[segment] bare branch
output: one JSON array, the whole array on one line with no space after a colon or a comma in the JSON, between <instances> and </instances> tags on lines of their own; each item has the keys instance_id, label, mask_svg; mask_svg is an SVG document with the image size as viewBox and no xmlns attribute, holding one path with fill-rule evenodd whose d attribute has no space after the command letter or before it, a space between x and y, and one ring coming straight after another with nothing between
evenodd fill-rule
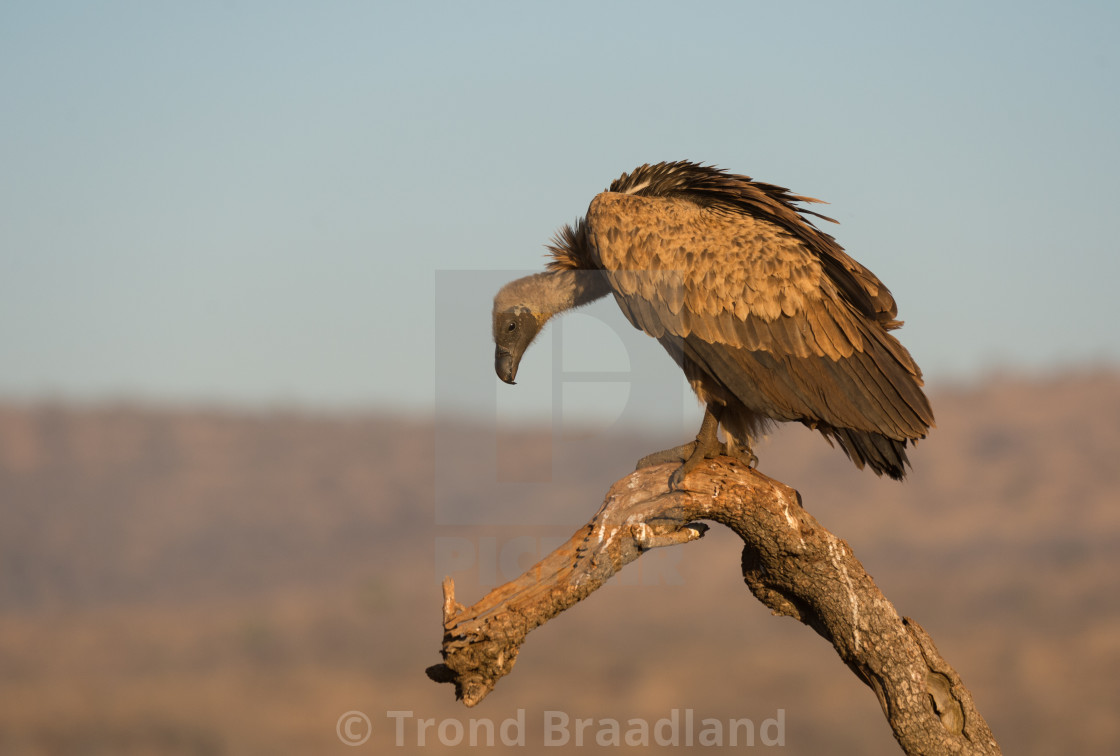
<instances>
[{"instance_id":1,"label":"bare branch","mask_svg":"<svg viewBox=\"0 0 1120 756\"><path fill-rule=\"evenodd\" d=\"M843 540L834 536L803 509L796 490L723 457L696 468L686 479L684 490L668 491L667 480L675 465L644 468L614 483L596 516L562 545L520 577L493 590L469 609L456 602L451 578L444 581L444 663L428 669L433 680L455 683L457 696L469 707L479 703L512 668L526 634L584 598L648 549L696 540L707 530L698 520L711 520L729 527L744 540L742 567L745 582L756 597L777 614L795 617L829 641L850 669L875 692L895 736L906 754L999 754L999 747L956 672L939 654L927 633L911 619L900 617Z\"/></svg>"}]
</instances>

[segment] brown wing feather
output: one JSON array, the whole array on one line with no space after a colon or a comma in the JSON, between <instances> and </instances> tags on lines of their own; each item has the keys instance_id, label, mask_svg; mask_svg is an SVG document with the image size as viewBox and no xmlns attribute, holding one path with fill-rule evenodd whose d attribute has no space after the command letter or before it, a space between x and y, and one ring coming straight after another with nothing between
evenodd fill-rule
<instances>
[{"instance_id":1,"label":"brown wing feather","mask_svg":"<svg viewBox=\"0 0 1120 756\"><path fill-rule=\"evenodd\" d=\"M827 261L807 249L802 241L769 222L740 214L717 213L683 199L604 193L593 200L587 218L592 261L605 271L622 310L635 326L660 339L683 340L683 354L749 410L777 420L799 420L835 439L855 459L895 474L891 465L906 457L896 442L923 437L934 418L921 388L920 372L907 351L885 330L895 324L894 300L874 275L842 253ZM852 273L876 308L876 313L864 313L841 291L826 268L833 263ZM865 435L882 434L882 443Z\"/></svg>"},{"instance_id":2,"label":"brown wing feather","mask_svg":"<svg viewBox=\"0 0 1120 756\"><path fill-rule=\"evenodd\" d=\"M807 215L835 223L831 218L803 207L798 207L798 203L821 203L815 198L795 195L785 188L709 166L683 161L642 166L612 182L609 192L646 196L683 198L695 205L716 211L757 218L799 240L811 253L819 258L827 276L833 281L842 296L862 314L879 321L887 328L898 328L896 304L891 294L872 273L845 253L833 237L817 228Z\"/></svg>"}]
</instances>

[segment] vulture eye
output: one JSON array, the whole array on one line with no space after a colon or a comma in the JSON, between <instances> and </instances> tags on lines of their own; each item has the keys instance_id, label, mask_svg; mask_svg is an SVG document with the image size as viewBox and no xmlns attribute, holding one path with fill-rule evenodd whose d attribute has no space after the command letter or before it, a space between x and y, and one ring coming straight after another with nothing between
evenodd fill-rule
<instances>
[{"instance_id":1,"label":"vulture eye","mask_svg":"<svg viewBox=\"0 0 1120 756\"><path fill-rule=\"evenodd\" d=\"M510 321L507 327L507 332L512 332L516 330L517 326L516 321Z\"/></svg>"}]
</instances>

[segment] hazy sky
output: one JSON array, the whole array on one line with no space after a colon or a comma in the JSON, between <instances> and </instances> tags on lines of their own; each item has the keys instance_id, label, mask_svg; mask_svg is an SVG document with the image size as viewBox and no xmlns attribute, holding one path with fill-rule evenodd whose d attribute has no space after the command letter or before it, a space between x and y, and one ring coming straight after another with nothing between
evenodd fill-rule
<instances>
[{"instance_id":1,"label":"hazy sky","mask_svg":"<svg viewBox=\"0 0 1120 756\"><path fill-rule=\"evenodd\" d=\"M1120 3L1110 2L813 3L253 2L5 2L0 7L0 397L163 400L350 408L430 409L441 390L448 407L473 402L458 383L496 392L489 335L489 299L497 283L542 263L543 243L619 174L645 162L686 159L709 162L827 200L840 225L827 230L892 288L906 324L900 334L934 384L992 370L1120 362L1120 272L1115 227L1120 149ZM588 370L615 370L618 344L595 319L621 318L604 306L572 321L563 358ZM546 372L553 350L541 345L523 364L522 384ZM675 370L663 355L653 369Z\"/></svg>"}]
</instances>

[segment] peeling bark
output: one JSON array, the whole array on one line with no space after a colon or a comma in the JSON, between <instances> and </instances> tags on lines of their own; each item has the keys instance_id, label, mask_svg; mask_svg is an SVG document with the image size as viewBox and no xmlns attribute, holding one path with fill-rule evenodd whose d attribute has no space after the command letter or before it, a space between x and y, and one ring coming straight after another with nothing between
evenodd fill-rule
<instances>
[{"instance_id":1,"label":"peeling bark","mask_svg":"<svg viewBox=\"0 0 1120 756\"><path fill-rule=\"evenodd\" d=\"M646 550L700 539L708 527L696 520L710 520L729 527L743 539L742 572L750 591L775 613L795 617L829 641L850 669L874 691L897 740L906 754L1000 754L1000 749L956 671L941 657L927 633L912 619L900 617L843 540L832 534L803 509L796 490L722 457L701 465L688 475L681 490L669 491L667 481L676 464L641 469L613 484L596 516L562 545L520 577L495 589L469 609L455 601L452 579L444 580L443 663L427 670L434 681L454 683L457 696L468 706L477 705L512 668L527 634L591 593Z\"/></svg>"}]
</instances>

